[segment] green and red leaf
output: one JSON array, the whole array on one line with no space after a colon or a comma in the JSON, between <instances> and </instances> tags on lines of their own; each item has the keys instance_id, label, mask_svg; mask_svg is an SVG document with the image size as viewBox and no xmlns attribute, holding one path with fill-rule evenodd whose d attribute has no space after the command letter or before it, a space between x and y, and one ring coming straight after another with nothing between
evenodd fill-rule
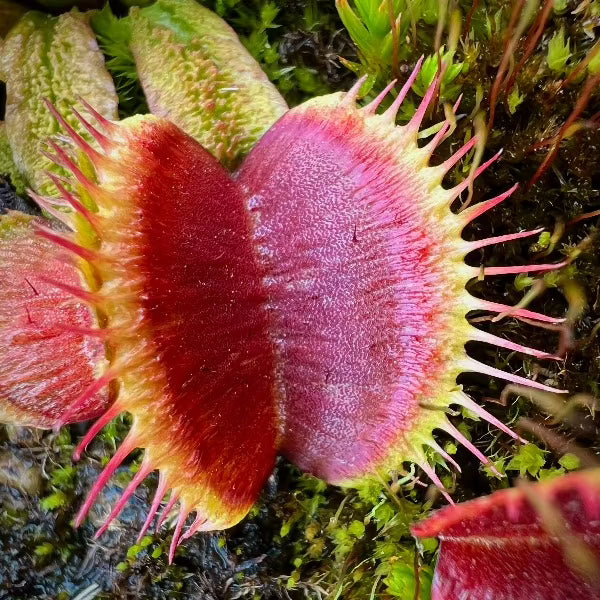
<instances>
[{"instance_id":1,"label":"green and red leaf","mask_svg":"<svg viewBox=\"0 0 600 600\"><path fill-rule=\"evenodd\" d=\"M79 271L58 246L36 234L35 225L51 225L46 220L15 212L0 216L0 345L2 352L0 363L0 421L9 423L47 428L60 424L70 405L78 399L91 384L105 365L103 340L83 335L83 331L93 329L94 315L86 305L52 284L50 280L58 279L66 285L81 286ZM87 397L72 411L71 422L91 419L104 411L108 403L108 392L105 390Z\"/></svg>"},{"instance_id":2,"label":"green and red leaf","mask_svg":"<svg viewBox=\"0 0 600 600\"><path fill-rule=\"evenodd\" d=\"M421 538L438 537L441 542L433 586L433 600L456 600L462 598L473 600L594 600L600 599L600 470L595 469L564 476L545 482L495 492L489 496L442 509L425 521L414 526L413 534Z\"/></svg>"}]
</instances>

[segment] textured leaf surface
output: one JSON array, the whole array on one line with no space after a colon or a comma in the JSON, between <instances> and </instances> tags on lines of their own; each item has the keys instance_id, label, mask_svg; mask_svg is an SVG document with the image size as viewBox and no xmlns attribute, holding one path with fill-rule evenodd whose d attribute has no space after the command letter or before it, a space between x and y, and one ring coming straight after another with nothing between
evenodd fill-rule
<instances>
[{"instance_id":1,"label":"textured leaf surface","mask_svg":"<svg viewBox=\"0 0 600 600\"><path fill-rule=\"evenodd\" d=\"M11 31L4 43L0 57L0 78L6 82L7 99L5 121L7 135L17 167L36 191L46 194L57 192L44 174L46 170L62 173L53 163L40 152L48 137L59 132L57 124L44 103L44 97L48 98L60 109L65 111L78 104L78 97L82 97L93 104L100 113L111 119L117 118L117 97L113 82L104 65L104 59L85 15L74 11L52 18L36 11L28 13ZM90 136L71 116L73 126L91 142Z\"/></svg>"},{"instance_id":2,"label":"textured leaf surface","mask_svg":"<svg viewBox=\"0 0 600 600\"><path fill-rule=\"evenodd\" d=\"M67 330L65 326L72 328L90 328L93 320L91 312L83 303L74 301L71 296L46 282L44 278L57 278L71 285L79 285L79 275L75 266L64 257L64 253L52 243L35 234L32 224L44 221L21 213L12 212L0 217L0 347L2 351L0 362L0 421L47 428L56 425L71 403L76 400L103 367L104 349L101 342ZM72 416L72 422L93 418L105 410L108 402L107 391L95 395L79 406Z\"/></svg>"},{"instance_id":3,"label":"textured leaf surface","mask_svg":"<svg viewBox=\"0 0 600 600\"><path fill-rule=\"evenodd\" d=\"M455 382L461 371L479 371L534 386L546 386L503 372L469 358L465 345L471 338L540 356L545 353L500 339L473 327L466 319L467 312L483 304L466 291L466 282L480 272L463 261L471 246L461 238L460 231L473 218L507 198L515 188L458 216L450 211L450 203L469 185L467 180L448 190L441 186L443 175L474 145L475 138L439 167L428 165L429 157L450 126L447 121L428 146L417 147L417 134L435 86L431 86L412 120L405 127L395 126L395 112L417 74L419 64L386 114L375 114L383 96L358 109L352 92L316 98L290 110L264 135L238 170L237 179L246 193L256 248L264 273L280 376L285 388L285 429L281 451L297 465L332 483L348 485L402 469L403 462L416 462L441 489L441 484L428 460L426 446L453 462L432 438L435 428L446 431L486 463L486 457L451 424L442 408L453 403L463 405L512 435L510 431L464 394ZM504 274L520 267L492 268L490 274ZM509 234L507 240L531 233Z\"/></svg>"},{"instance_id":4,"label":"textured leaf surface","mask_svg":"<svg viewBox=\"0 0 600 600\"><path fill-rule=\"evenodd\" d=\"M433 586L433 600L596 600L600 598L600 470L593 470L569 475L523 488L498 491L489 496L440 510L427 520L413 527L413 533L419 537L439 537L441 543Z\"/></svg>"},{"instance_id":5,"label":"textured leaf surface","mask_svg":"<svg viewBox=\"0 0 600 600\"><path fill-rule=\"evenodd\" d=\"M114 380L119 390L114 404L96 423L81 444L82 450L98 430L123 410L134 415L130 433L103 472L80 513L80 523L100 489L121 462L135 447L144 448L144 459L132 483L108 520L112 520L143 478L154 469L161 471L157 501L149 513L152 519L164 494L171 489L171 506L179 500L180 514L171 548L171 559L189 513L196 512L196 520L184 536L199 530L223 528L237 523L253 505L274 465L279 434L278 389L273 348L268 333L268 314L241 189L227 171L191 137L164 119L146 114L115 123L100 119L104 153L90 152L98 183L88 180L68 156L57 148L57 160L69 168L98 210L81 214L95 230L95 237L88 238L80 220L75 234L53 239L59 244L86 258L85 271L97 284L92 293L77 289L98 311L101 328L97 333L105 336L111 367L97 381L102 386ZM74 142L86 149L86 144L71 132Z\"/></svg>"},{"instance_id":6,"label":"textured leaf surface","mask_svg":"<svg viewBox=\"0 0 600 600\"><path fill-rule=\"evenodd\" d=\"M143 9L131 9L132 37L131 44L140 78L150 109L153 113L167 118L193 137L223 163L229 166L236 164L250 149L268 128L288 109L286 103L257 63L240 42L235 32L219 17L193 0L160 0L151 6Z\"/></svg>"}]
</instances>

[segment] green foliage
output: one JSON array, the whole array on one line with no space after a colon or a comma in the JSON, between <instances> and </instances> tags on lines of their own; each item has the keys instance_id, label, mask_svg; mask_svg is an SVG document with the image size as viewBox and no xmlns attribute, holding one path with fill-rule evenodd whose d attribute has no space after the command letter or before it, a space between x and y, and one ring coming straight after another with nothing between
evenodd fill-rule
<instances>
[{"instance_id":1,"label":"green foliage","mask_svg":"<svg viewBox=\"0 0 600 600\"><path fill-rule=\"evenodd\" d=\"M76 468L72 466L67 466L55 469L52 473L51 480L51 485L61 488L68 488L72 487L75 481L76 475Z\"/></svg>"},{"instance_id":2,"label":"green foliage","mask_svg":"<svg viewBox=\"0 0 600 600\"><path fill-rule=\"evenodd\" d=\"M545 250L549 248L552 241L552 235L549 231L545 231L540 234L538 240L531 248L531 252L540 252Z\"/></svg>"},{"instance_id":3,"label":"green foliage","mask_svg":"<svg viewBox=\"0 0 600 600\"><path fill-rule=\"evenodd\" d=\"M553 0L553 11L555 14L560 15L564 13L568 10L569 4L569 0Z\"/></svg>"},{"instance_id":4,"label":"green foliage","mask_svg":"<svg viewBox=\"0 0 600 600\"><path fill-rule=\"evenodd\" d=\"M14 162L11 148L8 141L5 128L4 123L0 122L0 176L8 178L19 195L24 195L27 186L27 182L23 176L18 170Z\"/></svg>"},{"instance_id":5,"label":"green foliage","mask_svg":"<svg viewBox=\"0 0 600 600\"><path fill-rule=\"evenodd\" d=\"M515 275L514 286L517 291L522 291L532 286L536 280L536 278L523 273L516 276Z\"/></svg>"},{"instance_id":6,"label":"green foliage","mask_svg":"<svg viewBox=\"0 0 600 600\"><path fill-rule=\"evenodd\" d=\"M512 459L506 467L507 470L519 471L521 476L528 474L534 477L538 475L540 470L545 464L546 460L545 455L548 453L534 444L529 443L520 447L518 452Z\"/></svg>"},{"instance_id":7,"label":"green foliage","mask_svg":"<svg viewBox=\"0 0 600 600\"><path fill-rule=\"evenodd\" d=\"M129 548L127 552L127 558L130 559L135 559L143 549L141 545L135 544Z\"/></svg>"},{"instance_id":8,"label":"green foliage","mask_svg":"<svg viewBox=\"0 0 600 600\"><path fill-rule=\"evenodd\" d=\"M122 414L117 417L104 428L99 436L101 440L110 445L113 450L113 452L124 438L128 431L131 424L131 417L126 414Z\"/></svg>"},{"instance_id":9,"label":"green foliage","mask_svg":"<svg viewBox=\"0 0 600 600\"><path fill-rule=\"evenodd\" d=\"M279 27L275 21L280 10L275 3L267 2L256 11L241 5L238 10L239 15L237 22L244 25L250 29L250 33L241 39L248 50L261 65L271 80L277 82L279 86L283 86L283 90L289 92L293 86L292 78L288 76L293 70L284 69L280 63L280 56L276 45L271 43L268 31Z\"/></svg>"},{"instance_id":10,"label":"green foliage","mask_svg":"<svg viewBox=\"0 0 600 600\"><path fill-rule=\"evenodd\" d=\"M591 58L588 63L588 70L590 74L595 75L600 72L600 43L596 43L590 51Z\"/></svg>"},{"instance_id":11,"label":"green foliage","mask_svg":"<svg viewBox=\"0 0 600 600\"><path fill-rule=\"evenodd\" d=\"M432 570L430 568L422 569L419 574L420 579L419 594L415 597L416 583L415 569L409 563L402 561L398 561L392 563L388 572L383 580L386 587L386 592L391 596L405 600L415 598L425 600L431 597Z\"/></svg>"},{"instance_id":12,"label":"green foliage","mask_svg":"<svg viewBox=\"0 0 600 600\"><path fill-rule=\"evenodd\" d=\"M568 61L571 55L570 48L570 41L568 37L565 41L564 29L560 29L550 40L548 44L547 56L546 60L549 68L555 73L559 74L564 72Z\"/></svg>"},{"instance_id":13,"label":"green foliage","mask_svg":"<svg viewBox=\"0 0 600 600\"><path fill-rule=\"evenodd\" d=\"M495 35L503 30L505 25L503 18L504 14L502 9L494 11L485 11L484 18L484 26L485 36L487 40L491 40Z\"/></svg>"},{"instance_id":14,"label":"green foliage","mask_svg":"<svg viewBox=\"0 0 600 600\"><path fill-rule=\"evenodd\" d=\"M537 478L541 481L547 481L555 478L565 473L565 470L562 468L551 468L549 469L540 469Z\"/></svg>"},{"instance_id":15,"label":"green foliage","mask_svg":"<svg viewBox=\"0 0 600 600\"><path fill-rule=\"evenodd\" d=\"M341 19L358 49L361 64L346 62L347 66L357 73L366 73L371 76L373 83L380 85L388 80L390 73L397 73L399 64L410 56L412 48L410 43L406 43L407 36L412 32L417 22L422 19L433 23L437 18L437 12L433 2L412 2L408 0L392 0L385 2L374 0L337 0L336 5ZM412 39L413 45L415 41L413 35Z\"/></svg>"},{"instance_id":16,"label":"green foliage","mask_svg":"<svg viewBox=\"0 0 600 600\"><path fill-rule=\"evenodd\" d=\"M34 549L34 554L39 557L45 557L51 555L54 551L54 546L51 542L46 542L36 546Z\"/></svg>"},{"instance_id":17,"label":"green foliage","mask_svg":"<svg viewBox=\"0 0 600 600\"><path fill-rule=\"evenodd\" d=\"M129 18L120 19L114 15L108 2L103 9L95 13L89 21L97 37L99 45L106 57L106 67L113 77L119 99L119 109L121 118L135 114L149 112L143 92L138 78L134 59L129 46L130 34L131 36Z\"/></svg>"},{"instance_id":18,"label":"green foliage","mask_svg":"<svg viewBox=\"0 0 600 600\"><path fill-rule=\"evenodd\" d=\"M441 63L444 74L442 79L441 92L441 99L454 100L458 95L461 88L457 85L451 85L462 71L465 65L463 62L452 63L455 53L451 51L444 52L443 47L441 50ZM418 95L423 97L433 82L440 69L440 61L436 53L427 57L423 63L422 67L412 89Z\"/></svg>"},{"instance_id":19,"label":"green foliage","mask_svg":"<svg viewBox=\"0 0 600 600\"><path fill-rule=\"evenodd\" d=\"M576 470L580 468L581 462L579 458L575 455L571 453L567 453L562 456L558 461L561 466L568 471L572 470Z\"/></svg>"},{"instance_id":20,"label":"green foliage","mask_svg":"<svg viewBox=\"0 0 600 600\"><path fill-rule=\"evenodd\" d=\"M147 535L138 542L132 545L127 549L125 560L120 563L121 567L116 566L123 572L137 565L144 564L149 557L156 560L163 556L164 552L163 544L168 543L163 538L156 541L152 535Z\"/></svg>"},{"instance_id":21,"label":"green foliage","mask_svg":"<svg viewBox=\"0 0 600 600\"><path fill-rule=\"evenodd\" d=\"M370 597L373 590L377 597L381 593L400 598L400 590L415 590L415 553L423 566L419 567L421 598L429 598L431 552L437 545L433 539L429 545L429 555L420 554L426 551L422 545L418 549L410 533L410 525L421 517L425 510L412 486L403 487L398 494L378 481L366 480L355 490L348 490L343 496L320 480L301 474L293 500L287 507L288 516L282 529L287 545L293 544L294 554L291 560L291 575L287 582L288 589L315 582L333 598L338 598L363 600Z\"/></svg>"},{"instance_id":22,"label":"green foliage","mask_svg":"<svg viewBox=\"0 0 600 600\"><path fill-rule=\"evenodd\" d=\"M508 97L508 105L510 114L514 114L519 106L523 101L526 97L524 95L519 93L519 89L517 85L515 85Z\"/></svg>"},{"instance_id":23,"label":"green foliage","mask_svg":"<svg viewBox=\"0 0 600 600\"><path fill-rule=\"evenodd\" d=\"M320 30L332 30L332 3L315 0L308 0L303 10L283 11L280 3L270 0L252 0L245 2L238 0L205 0L201 2L216 12L233 26L248 50L259 63L271 81L275 83L282 94L290 104L294 105L313 96L325 94L332 91L321 72L310 65L305 65L302 60L296 60L291 65L288 58L282 56L283 33L290 31L311 32L310 39L318 39Z\"/></svg>"},{"instance_id":24,"label":"green foliage","mask_svg":"<svg viewBox=\"0 0 600 600\"><path fill-rule=\"evenodd\" d=\"M56 491L41 500L41 506L44 510L49 511L53 511L63 507L68 503L68 499L65 493L60 490L56 490Z\"/></svg>"},{"instance_id":25,"label":"green foliage","mask_svg":"<svg viewBox=\"0 0 600 600\"><path fill-rule=\"evenodd\" d=\"M129 563L124 561L120 562L116 565L116 570L121 573L123 573L127 571L130 567Z\"/></svg>"}]
</instances>

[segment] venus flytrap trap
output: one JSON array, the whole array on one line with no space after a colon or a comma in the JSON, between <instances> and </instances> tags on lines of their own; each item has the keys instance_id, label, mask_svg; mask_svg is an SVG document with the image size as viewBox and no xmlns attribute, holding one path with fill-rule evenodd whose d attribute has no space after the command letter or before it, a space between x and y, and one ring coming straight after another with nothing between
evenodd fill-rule
<instances>
[{"instance_id":1,"label":"venus flytrap trap","mask_svg":"<svg viewBox=\"0 0 600 600\"><path fill-rule=\"evenodd\" d=\"M198 141L226 166L233 168L262 135L287 109L286 103L252 57L247 52L231 28L215 14L191 0L159 0L147 8L133 9L129 17L131 30L130 47L136 63L137 72L151 112L169 119ZM164 67L158 71L154 66L159 54Z\"/></svg>"},{"instance_id":2,"label":"venus flytrap trap","mask_svg":"<svg viewBox=\"0 0 600 600\"><path fill-rule=\"evenodd\" d=\"M43 152L43 145L48 137L59 133L43 99L48 98L62 111L68 106L81 106L79 99L84 97L104 117L116 120L118 101L122 112L150 111L168 117L203 144L217 158L230 166L237 164L259 137L286 110L287 105L255 61L244 48L231 28L215 14L191 0L161 0L146 8L134 8L128 17L118 20L107 7L95 14L72 11L55 18L31 11L10 31L0 54L0 75L7 85L7 105L4 125L14 164L33 190L42 194L56 194L55 187L47 178L46 170L62 177L64 171L49 161ZM91 144L96 142L74 114L68 116L71 126ZM159 70L152 68L158 60L169 63ZM106 67L95 34L108 58ZM3 170L11 172L10 162ZM114 75L118 91L110 75Z\"/></svg>"},{"instance_id":3,"label":"venus flytrap trap","mask_svg":"<svg viewBox=\"0 0 600 600\"><path fill-rule=\"evenodd\" d=\"M443 509L411 529L418 538L438 537L441 544L432 591L432 600L454 600L461 597L477 599L494 598L562 600L568 598L595 600L600 598L600 580L598 574L598 563L600 559L600 533L598 529L600 470L592 469L531 485L524 483L516 488L498 491L488 496ZM501 570L497 569L499 552L504 557Z\"/></svg>"},{"instance_id":4,"label":"venus flytrap trap","mask_svg":"<svg viewBox=\"0 0 600 600\"><path fill-rule=\"evenodd\" d=\"M515 188L455 216L448 207L467 186L468 179L447 191L440 184L443 176L476 144L474 137L441 166L429 167L426 161L452 124L448 118L426 147L416 146L418 130L437 86L432 83L409 124L394 127L396 113L419 72L421 61L384 114L376 114L383 95L361 109L354 105L361 81L348 93L315 99L289 112L259 142L233 179L198 144L164 119L147 116L112 123L93 111L97 125L82 121L102 150L94 150L51 105L50 109L96 170L90 180L62 148L50 141L57 164L69 170L92 200L95 211L84 211L72 194L60 189L97 233L93 248L80 243L75 222L75 238L41 229L40 234L73 254L93 277L91 291L54 280L53 284L93 307L100 326L83 334L105 340L111 351L109 369L65 409L64 422L98 391L117 380L119 392L114 403L85 436L75 453L78 457L101 428L124 410L134 415L132 429L99 478L76 519L79 525L102 487L135 446L145 448L142 464L98 535L106 529L144 478L156 468L161 475L157 493L141 535L146 531L167 491L171 492L163 516L178 502L180 509L169 555L171 561L178 543L197 531L230 527L248 512L280 451L304 469L334 484L350 487L400 471L404 463L415 462L451 501L432 465L431 453L460 468L432 437L436 428L448 433L488 465L488 459L436 407L463 406L516 438L515 434L456 388L455 379L462 370L478 371L551 392L551 387L494 369L467 356L463 347L471 338L546 359L547 353L522 346L474 328L464 317L472 309L499 311L543 321L549 317L480 301L467 293L464 285L481 270L464 264L464 256L473 249L536 234L537 230L468 243L459 237L464 225L509 197ZM177 206L190 209L154 219L161 188L177 194ZM551 270L560 265L548 264L483 269L489 275ZM204 212L193 218L195 198L203 198ZM182 343L187 344L188 361L175 360ZM214 430L220 431L219 449L208 446ZM192 511L197 517L183 534L184 522ZM225 472L220 466L224 451L229 459ZM238 373L226 386L217 381ZM309 157L320 156L316 171ZM201 165L201 180L192 165ZM497 156L475 171L481 173ZM437 282L454 274L443 287ZM310 359L317 348L318 364ZM166 454L163 439L171 440ZM225 299L228 312L219 311Z\"/></svg>"},{"instance_id":5,"label":"venus flytrap trap","mask_svg":"<svg viewBox=\"0 0 600 600\"><path fill-rule=\"evenodd\" d=\"M0 396L2 400L0 415L2 421L47 428L57 426L64 411L65 397L80 395L104 368L104 347L99 339L81 337L80 332L93 326L95 319L83 302L73 302L72 295L48 283L48 277L58 278L67 286L79 285L79 273L75 265L64 261L63 253L57 253L53 243L37 235L35 228L43 223L43 219L15 212L0 216L0 288L2 300L0 304L0 344L3 349L3 359L0 364ZM91 415L100 413L108 404L108 395L104 391L82 404L72 415L74 422L88 419Z\"/></svg>"},{"instance_id":6,"label":"venus flytrap trap","mask_svg":"<svg viewBox=\"0 0 600 600\"><path fill-rule=\"evenodd\" d=\"M0 78L7 84L7 95L5 120L6 134L11 147L15 165L34 191L44 194L53 193L54 187L45 172L50 169L54 174L64 175L64 171L58 168L42 154L42 143L48 136L58 133L55 121L44 106L43 97L48 96L61 111L76 104L79 96L87 97L102 115L111 119L117 118L117 97L112 79L104 67L104 61L89 23L89 15L74 11L54 18L35 12L29 12L11 31L4 41L0 55ZM70 117L75 128L90 142L91 138L82 126Z\"/></svg>"}]
</instances>

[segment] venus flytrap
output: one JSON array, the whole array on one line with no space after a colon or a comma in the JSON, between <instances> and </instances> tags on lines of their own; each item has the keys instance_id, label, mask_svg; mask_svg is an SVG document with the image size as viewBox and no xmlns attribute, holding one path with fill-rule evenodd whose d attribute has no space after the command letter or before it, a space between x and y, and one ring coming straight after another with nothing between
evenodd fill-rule
<instances>
[{"instance_id":1,"label":"venus flytrap","mask_svg":"<svg viewBox=\"0 0 600 600\"><path fill-rule=\"evenodd\" d=\"M600 557L600 543L598 520L600 481L600 470L596 468L560 477L553 477L535 484L522 483L515 488L498 491L488 496L439 510L426 520L412 527L413 534L419 538L437 537L440 541L440 550L432 586L432 600L454 600L460 597L477 599L506 597L516 600L526 600L533 597L555 600L570 598L578 600L598 600L600 596L600 581L597 568ZM505 558L500 569L497 562L500 553ZM533 467L536 472L540 461L535 459Z\"/></svg>"},{"instance_id":2,"label":"venus flytrap","mask_svg":"<svg viewBox=\"0 0 600 600\"><path fill-rule=\"evenodd\" d=\"M118 122L88 108L81 119L54 112L64 131L50 153L57 165L72 172L72 188L53 182L71 212L56 215L75 233L43 225L40 237L57 245L43 253L45 259L72 254L71 273L81 273L80 285L66 285L61 277L51 279L57 290L89 306L94 321L76 331L81 338L101 340L107 349L107 360L87 389L69 397L58 423L91 416L88 406L106 389L113 403L80 443L78 457L97 432L120 412L131 414L131 430L106 467L77 518L80 524L102 485L135 447L143 448L144 459L99 534L103 533L151 470L159 470L158 490L141 535L148 529L164 497L164 515L177 506L178 516L168 558L172 561L178 544L197 531L229 527L249 512L279 452L326 481L346 487L347 503L353 503L351 488L371 489L391 478L397 483L368 497L365 520L340 512L324 532L315 524L327 500L322 483L302 508L315 520L307 525L300 510L280 531L284 537L306 524L307 556L296 556L290 586L298 584L307 558L322 557L327 536L341 562L376 529L384 538L378 549L385 562L368 592L380 585L399 597L410 588L398 564L405 564L408 523L421 507L393 496L400 482L416 485L421 470L449 500L454 478L438 474L444 468L460 470L455 451L460 443L479 458L493 476L502 471L483 455L461 418L476 415L513 437L517 436L455 386L457 374L470 370L549 390L548 381L527 381L471 359L463 346L472 339L544 360L557 357L478 330L466 317L472 309L557 325L562 319L473 297L464 287L471 278L553 270L553 262L515 267L468 267L464 257L471 251L539 234L539 229L466 242L460 235L466 225L507 199L514 188L456 215L448 207L466 188L467 164L454 171L455 188L443 188L441 179L462 159L470 160L477 139L467 137L465 145L439 166L431 166L428 159L457 123L453 113L431 129L428 143L418 142L420 126L438 91L453 99L458 93L457 78L471 66L445 52L442 82L438 81L437 54L403 80L403 90L385 93L363 108L356 104L361 81L348 93L317 98L289 112L265 134L233 177L193 140L166 119L139 116ZM222 57L241 55L237 39L213 46L196 4L161 0L151 8L132 12L133 48L152 109L174 120L228 165L237 164L285 107L272 88L251 108L257 66L253 62L241 103L221 101L240 65ZM340 10L373 24L364 43L383 38L394 62L394 24L385 29L379 3L339 1ZM337 593L367 589L363 566L352 567L334 587ZM425 13L413 2L400 30L408 33ZM194 71L191 87L173 85L172 74ZM164 52L174 72L158 72L150 65ZM449 432L454 441L438 444L433 430ZM411 88L424 99L417 108L407 96ZM77 187L93 201L85 204L69 190ZM96 238L82 240L80 227L93 228ZM35 196L41 206L54 208L52 198ZM86 153L93 170L81 170L81 155ZM399 110L406 115L406 126L394 127ZM273 8L266 8L265 23L274 23Z\"/></svg>"},{"instance_id":3,"label":"venus flytrap","mask_svg":"<svg viewBox=\"0 0 600 600\"><path fill-rule=\"evenodd\" d=\"M231 28L219 17L193 0L159 0L148 8L132 9L130 17L131 36L130 45L136 65L138 76L152 113L168 118L208 149L216 158L228 167L234 167L263 134L287 109L286 103L252 57L247 52ZM159 55L163 66L159 71L155 67Z\"/></svg>"},{"instance_id":4,"label":"venus flytrap","mask_svg":"<svg viewBox=\"0 0 600 600\"><path fill-rule=\"evenodd\" d=\"M104 67L104 60L89 24L89 15L75 11L54 17L30 11L11 31L5 40L0 55L0 79L6 82L7 95L5 120L6 134L10 144L14 161L20 173L34 190L43 194L56 194L54 186L45 173L48 169L59 176L65 173L42 154L43 143L48 136L58 133L54 120L44 103L43 98L48 97L62 110L77 104L79 96L83 96L95 104L102 115L111 119L117 118L117 97L112 79ZM91 142L92 138L79 123L71 119L79 134Z\"/></svg>"},{"instance_id":5,"label":"venus flytrap","mask_svg":"<svg viewBox=\"0 0 600 600\"><path fill-rule=\"evenodd\" d=\"M110 366L61 416L64 423L99 390L118 381L119 396L80 443L78 457L100 429L124 410L134 416L131 430L106 467L76 519L80 524L108 478L136 447L145 448L142 463L98 535L105 531L141 482L154 468L160 471L159 487L142 536L169 490L171 494L163 516L178 502L179 514L169 554L172 561L178 543L196 532L233 526L250 510L279 452L326 481L348 488L403 472L404 463L416 463L450 501L450 496L433 468L436 463L460 466L434 441L433 430L441 428L488 465L462 424L456 428L438 408L454 404L517 436L455 386L456 375L465 370L477 371L548 391L553 388L476 362L463 349L471 338L546 359L549 354L489 334L470 325L464 316L475 308L545 321L548 317L519 309L490 305L467 294L465 284L482 271L463 262L468 251L499 242L496 238L465 243L459 233L468 222L506 199L515 188L455 216L448 208L470 180L444 190L442 176L478 142L474 137L441 166L429 167L428 158L453 124L451 114L426 147L417 147L418 130L437 87L432 81L410 122L401 128L394 125L397 110L419 73L421 60L386 112L377 114L383 95L361 109L355 103L361 81L348 93L317 98L290 111L260 140L233 179L203 148L168 121L147 115L113 123L95 112L96 126L86 125L103 151L94 151L52 106L51 111L95 168L94 178L88 178L66 152L53 143L54 161L71 172L97 209L80 214L97 233L93 247L75 238L41 229L42 236L74 254L87 277L82 288L70 288L58 279L52 283L91 305L100 325L83 334L106 340L111 349ZM489 276L555 269L549 264L484 268ZM176 193L178 210L155 218L157 203ZM502 236L502 242L537 234L536 230ZM350 543L357 527L335 534ZM182 343L189 345L184 362L178 353ZM195 521L183 532L189 513L196 512ZM219 448L211 443L213 432L219 430ZM198 198L202 198L202 212L192 210ZM372 263L377 272L356 267ZM371 278L389 283L381 289ZM281 268L297 275L281 277ZM412 357L403 369L404 352ZM475 171L480 174L495 158ZM220 467L225 452L228 468ZM225 298L229 311L220 310ZM75 199L63 189L64 199Z\"/></svg>"}]
</instances>

